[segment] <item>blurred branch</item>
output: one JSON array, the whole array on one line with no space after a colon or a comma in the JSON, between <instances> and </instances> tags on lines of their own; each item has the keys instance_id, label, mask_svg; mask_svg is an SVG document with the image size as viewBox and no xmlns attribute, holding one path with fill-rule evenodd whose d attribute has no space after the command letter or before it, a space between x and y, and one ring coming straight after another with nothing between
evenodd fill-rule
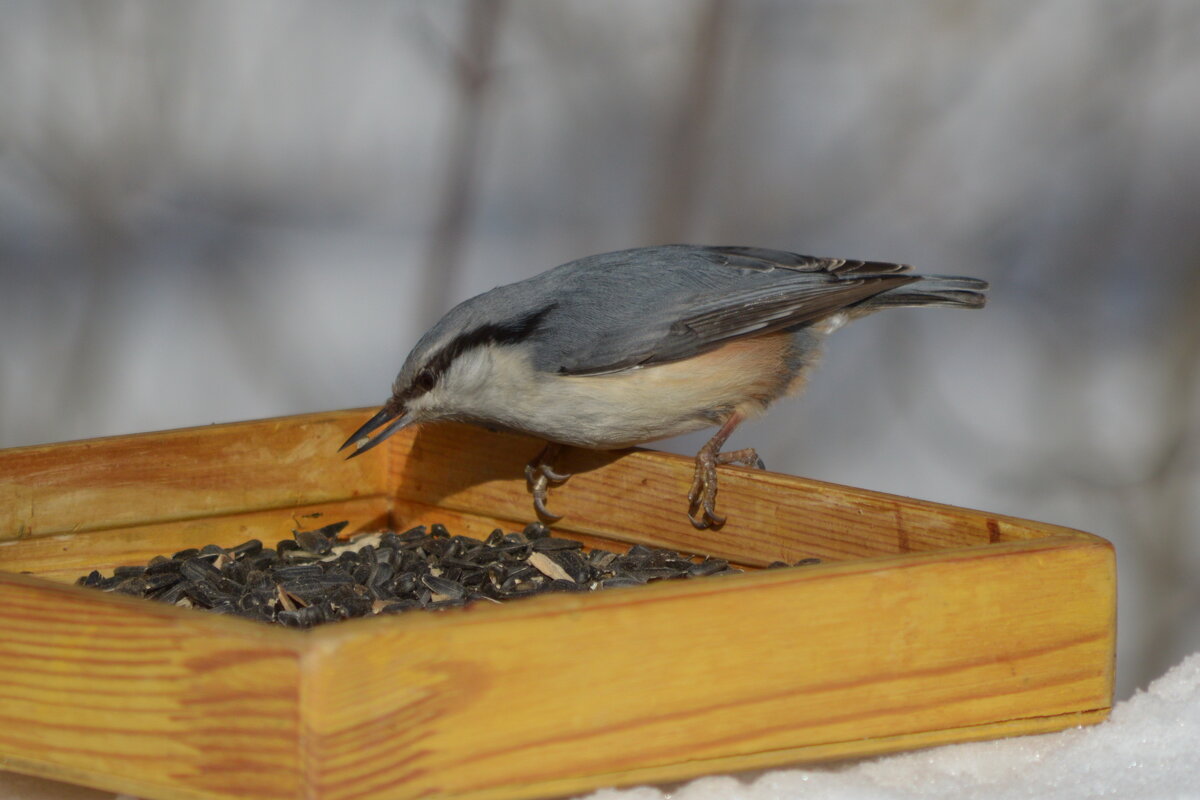
<instances>
[{"instance_id":1,"label":"blurred branch","mask_svg":"<svg viewBox=\"0 0 1200 800\"><path fill-rule=\"evenodd\" d=\"M425 322L431 324L447 309L452 289L462 269L463 249L475 199L487 94L491 84L493 56L501 22L506 6L505 0L470 0L467 8L461 55L455 61L456 106L445 151L444 182L426 261L426 285L423 293Z\"/></svg>"},{"instance_id":2,"label":"blurred branch","mask_svg":"<svg viewBox=\"0 0 1200 800\"><path fill-rule=\"evenodd\" d=\"M730 8L728 0L707 0L700 10L683 86L662 144L661 167L651 192L652 200L645 240L649 242L677 242L687 238L696 203L703 166L704 145L714 112L717 80L725 56L724 35Z\"/></svg>"}]
</instances>

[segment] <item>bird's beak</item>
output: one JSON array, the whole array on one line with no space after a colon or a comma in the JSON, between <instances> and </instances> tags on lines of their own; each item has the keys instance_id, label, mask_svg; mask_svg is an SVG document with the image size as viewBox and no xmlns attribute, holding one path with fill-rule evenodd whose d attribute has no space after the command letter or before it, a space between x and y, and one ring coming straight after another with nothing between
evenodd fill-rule
<instances>
[{"instance_id":1,"label":"bird's beak","mask_svg":"<svg viewBox=\"0 0 1200 800\"><path fill-rule=\"evenodd\" d=\"M375 447L395 433L412 422L412 415L403 411L403 407L389 402L376 414L353 433L339 449L339 452L354 444L357 449L349 455L347 459L356 457ZM371 439L371 433L386 425L386 427Z\"/></svg>"}]
</instances>

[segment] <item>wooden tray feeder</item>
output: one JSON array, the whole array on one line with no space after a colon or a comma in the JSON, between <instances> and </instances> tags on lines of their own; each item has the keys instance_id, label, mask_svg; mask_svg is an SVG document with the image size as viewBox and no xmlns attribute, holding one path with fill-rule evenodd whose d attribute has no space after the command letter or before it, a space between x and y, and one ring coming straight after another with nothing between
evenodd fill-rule
<instances>
[{"instance_id":1,"label":"wooden tray feeder","mask_svg":"<svg viewBox=\"0 0 1200 800\"><path fill-rule=\"evenodd\" d=\"M229 546L256 536L269 545L301 528L348 518L351 532L443 522L454 532L484 538L495 526L517 531L533 518L522 469L542 443L451 424L399 433L372 454L346 462L335 451L370 412L353 410L0 451L0 768L152 798L354 799L544 797L621 785L873 754L952 742L1049 731L1103 720L1110 710L1114 672L1115 566L1112 545L1093 535L1050 525L742 468L722 469L719 508L730 520L720 531L696 532L683 514L692 459L650 451L575 454L562 465L577 474L552 494L556 533L619 552L636 543L725 558L750 569L817 556L822 564L583 593L548 594L509 603L354 620L301 631L72 586L79 575L211 543Z\"/></svg>"}]
</instances>

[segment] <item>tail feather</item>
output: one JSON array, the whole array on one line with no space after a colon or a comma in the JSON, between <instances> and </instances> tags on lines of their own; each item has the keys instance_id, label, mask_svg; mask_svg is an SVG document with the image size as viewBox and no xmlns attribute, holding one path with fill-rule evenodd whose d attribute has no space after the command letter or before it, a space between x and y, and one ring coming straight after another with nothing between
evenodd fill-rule
<instances>
[{"instance_id":1,"label":"tail feather","mask_svg":"<svg viewBox=\"0 0 1200 800\"><path fill-rule=\"evenodd\" d=\"M928 275L908 284L883 292L868 299L858 305L866 312L884 308L908 306L938 306L980 308L986 304L985 292L989 286L986 281L973 278L956 276Z\"/></svg>"}]
</instances>

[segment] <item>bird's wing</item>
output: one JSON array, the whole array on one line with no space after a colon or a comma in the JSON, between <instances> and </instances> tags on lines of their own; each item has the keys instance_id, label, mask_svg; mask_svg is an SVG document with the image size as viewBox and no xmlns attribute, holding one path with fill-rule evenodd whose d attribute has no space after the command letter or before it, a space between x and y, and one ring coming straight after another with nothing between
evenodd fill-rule
<instances>
[{"instance_id":1,"label":"bird's wing","mask_svg":"<svg viewBox=\"0 0 1200 800\"><path fill-rule=\"evenodd\" d=\"M762 248L729 246L697 248L709 262L740 269L783 270L824 273L846 277L865 274L873 275L895 274L909 272L912 265L884 262L841 259L811 256Z\"/></svg>"},{"instance_id":2,"label":"bird's wing","mask_svg":"<svg viewBox=\"0 0 1200 800\"><path fill-rule=\"evenodd\" d=\"M557 372L575 375L596 375L681 360L706 352L736 339L770 333L812 322L885 291L920 279L907 273L908 265L820 258L753 248L703 248L703 260L688 259L687 280L639 308L642 295L629 294L627 306L615 308L611 326L608 319L597 319L586 338L558 356ZM631 320L631 309L637 309L642 318Z\"/></svg>"}]
</instances>

